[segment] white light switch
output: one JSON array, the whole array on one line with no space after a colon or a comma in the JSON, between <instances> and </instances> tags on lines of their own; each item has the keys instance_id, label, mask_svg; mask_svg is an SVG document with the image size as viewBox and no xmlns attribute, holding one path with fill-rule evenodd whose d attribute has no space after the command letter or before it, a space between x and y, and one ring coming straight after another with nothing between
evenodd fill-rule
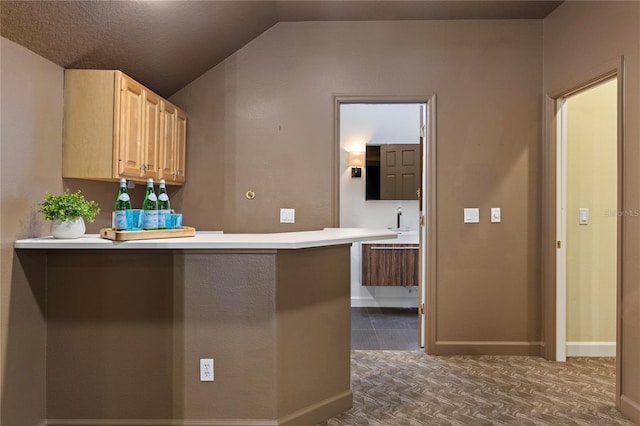
<instances>
[{"instance_id":1,"label":"white light switch","mask_svg":"<svg viewBox=\"0 0 640 426\"><path fill-rule=\"evenodd\" d=\"M464 223L479 223L479 208L464 208Z\"/></svg>"},{"instance_id":2,"label":"white light switch","mask_svg":"<svg viewBox=\"0 0 640 426\"><path fill-rule=\"evenodd\" d=\"M494 223L500 223L501 221L501 209L499 208L491 208L491 222Z\"/></svg>"},{"instance_id":3,"label":"white light switch","mask_svg":"<svg viewBox=\"0 0 640 426\"><path fill-rule=\"evenodd\" d=\"M579 208L579 224L581 225L585 225L589 224L589 209L587 208Z\"/></svg>"},{"instance_id":4,"label":"white light switch","mask_svg":"<svg viewBox=\"0 0 640 426\"><path fill-rule=\"evenodd\" d=\"M280 208L280 223L295 223L295 209Z\"/></svg>"}]
</instances>

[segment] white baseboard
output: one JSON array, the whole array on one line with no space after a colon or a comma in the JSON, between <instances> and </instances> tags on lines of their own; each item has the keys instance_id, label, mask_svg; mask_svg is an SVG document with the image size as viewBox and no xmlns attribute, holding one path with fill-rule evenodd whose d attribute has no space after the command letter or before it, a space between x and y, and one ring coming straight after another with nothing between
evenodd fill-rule
<instances>
[{"instance_id":1,"label":"white baseboard","mask_svg":"<svg viewBox=\"0 0 640 426\"><path fill-rule=\"evenodd\" d=\"M616 357L616 342L567 342L566 347L566 357Z\"/></svg>"},{"instance_id":2,"label":"white baseboard","mask_svg":"<svg viewBox=\"0 0 640 426\"><path fill-rule=\"evenodd\" d=\"M417 308L417 297L407 298L398 297L398 298L389 297L385 298L365 298L351 297L351 307L383 307L406 308Z\"/></svg>"}]
</instances>

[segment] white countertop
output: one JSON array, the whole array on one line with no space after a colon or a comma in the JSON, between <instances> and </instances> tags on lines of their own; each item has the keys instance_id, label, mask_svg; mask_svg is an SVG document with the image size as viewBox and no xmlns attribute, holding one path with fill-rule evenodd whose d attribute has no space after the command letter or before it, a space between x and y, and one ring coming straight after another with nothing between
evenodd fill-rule
<instances>
[{"instance_id":1,"label":"white countertop","mask_svg":"<svg viewBox=\"0 0 640 426\"><path fill-rule=\"evenodd\" d=\"M279 233L251 234L227 234L212 232L197 232L194 237L124 241L113 241L101 238L98 234L88 234L81 238L75 239L56 239L50 236L37 238L19 240L15 241L15 248L20 249L295 249L346 244L365 241L394 239L398 236L395 232L385 229L350 228L326 228L322 230Z\"/></svg>"},{"instance_id":2,"label":"white countertop","mask_svg":"<svg viewBox=\"0 0 640 426\"><path fill-rule=\"evenodd\" d=\"M417 230L413 231L391 231L393 232L397 232L397 238L390 241L386 239L374 240L365 241L364 243L369 244L419 244L419 236Z\"/></svg>"}]
</instances>

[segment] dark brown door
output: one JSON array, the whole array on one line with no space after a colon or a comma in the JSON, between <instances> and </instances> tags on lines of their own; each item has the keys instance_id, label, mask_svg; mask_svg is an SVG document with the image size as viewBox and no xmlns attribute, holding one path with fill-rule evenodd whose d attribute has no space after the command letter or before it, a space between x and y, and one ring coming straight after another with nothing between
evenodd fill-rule
<instances>
[{"instance_id":1,"label":"dark brown door","mask_svg":"<svg viewBox=\"0 0 640 426\"><path fill-rule=\"evenodd\" d=\"M392 144L392 145L381 145L381 174L380 199L403 200L411 200L418 199L418 191L420 184L420 145L416 144Z\"/></svg>"}]
</instances>

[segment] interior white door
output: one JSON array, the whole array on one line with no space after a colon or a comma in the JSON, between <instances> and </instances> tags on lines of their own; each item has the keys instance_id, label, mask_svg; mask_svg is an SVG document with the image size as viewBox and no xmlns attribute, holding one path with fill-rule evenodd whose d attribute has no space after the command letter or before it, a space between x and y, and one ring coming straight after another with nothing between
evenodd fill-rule
<instances>
[{"instance_id":1,"label":"interior white door","mask_svg":"<svg viewBox=\"0 0 640 426\"><path fill-rule=\"evenodd\" d=\"M566 223L567 161L567 110L565 98L557 100L557 161L556 200L557 204L556 229L556 238L557 242L556 253L556 361L566 361L566 308L567 304L566 271Z\"/></svg>"},{"instance_id":2,"label":"interior white door","mask_svg":"<svg viewBox=\"0 0 640 426\"><path fill-rule=\"evenodd\" d=\"M565 361L568 356L615 356L615 292L617 280L617 215L612 214L618 205L618 173L616 165L618 159L616 108L616 89L616 78L600 81L557 100L557 201L556 306L556 361Z\"/></svg>"},{"instance_id":3,"label":"interior white door","mask_svg":"<svg viewBox=\"0 0 640 426\"><path fill-rule=\"evenodd\" d=\"M419 216L420 220L419 229L420 264L419 269L419 289L418 293L419 297L419 346L424 348L426 344L426 283L427 269L426 244L427 240L426 229L426 219L427 198L426 194L427 182L427 142L428 138L427 125L428 109L429 105L426 103L420 106L420 141L421 163L421 177L419 207L420 211Z\"/></svg>"}]
</instances>

